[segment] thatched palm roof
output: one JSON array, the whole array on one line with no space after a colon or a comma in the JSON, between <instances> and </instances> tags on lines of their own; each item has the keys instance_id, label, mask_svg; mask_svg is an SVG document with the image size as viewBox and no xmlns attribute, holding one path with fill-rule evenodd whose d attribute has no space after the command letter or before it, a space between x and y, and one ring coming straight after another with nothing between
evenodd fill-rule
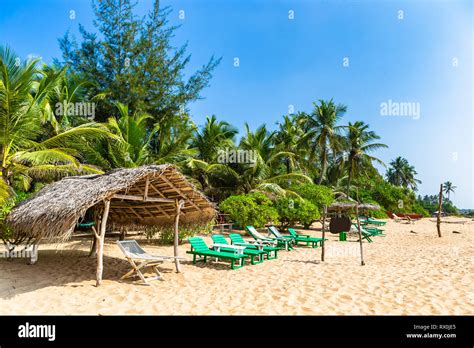
<instances>
[{"instance_id":1,"label":"thatched palm roof","mask_svg":"<svg viewBox=\"0 0 474 348\"><path fill-rule=\"evenodd\" d=\"M150 225L165 221L172 221L175 214L175 202L169 199L185 200L184 206L181 210L181 220L192 222L212 219L215 215L214 205L200 192L172 165L150 165L137 168L115 170L101 175L91 175L72 177L68 177L47 186L30 198L14 208L7 218L7 222L12 228L16 236L32 237L37 240L42 239L55 239L61 241L69 239L79 219L83 217L88 209L101 209L105 200L111 198L109 220L113 225ZM129 199L120 199L126 195ZM136 197L138 200L129 200Z\"/></svg>"}]
</instances>

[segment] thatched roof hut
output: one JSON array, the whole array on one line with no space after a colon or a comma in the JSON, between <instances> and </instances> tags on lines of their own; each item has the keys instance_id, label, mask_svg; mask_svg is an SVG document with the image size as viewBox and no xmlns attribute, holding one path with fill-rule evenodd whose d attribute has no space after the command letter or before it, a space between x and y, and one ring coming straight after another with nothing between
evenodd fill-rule
<instances>
[{"instance_id":1,"label":"thatched roof hut","mask_svg":"<svg viewBox=\"0 0 474 348\"><path fill-rule=\"evenodd\" d=\"M34 239L37 244L40 240L65 241L70 238L78 221L92 210L93 220L97 222L93 229L98 241L98 253L103 243L107 221L116 225L151 225L175 222L175 242L177 251L177 225L179 217L187 222L212 220L216 214L214 205L200 192L172 165L151 165L135 168L114 170L101 175L90 175L64 178L47 186L36 194L13 209L6 221L13 230L15 236Z\"/></svg>"}]
</instances>

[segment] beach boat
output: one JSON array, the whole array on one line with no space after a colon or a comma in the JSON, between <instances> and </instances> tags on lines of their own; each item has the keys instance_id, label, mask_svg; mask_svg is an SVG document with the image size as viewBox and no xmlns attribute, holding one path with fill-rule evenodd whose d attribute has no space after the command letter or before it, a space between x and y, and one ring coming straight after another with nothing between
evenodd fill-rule
<instances>
[{"instance_id":1,"label":"beach boat","mask_svg":"<svg viewBox=\"0 0 474 348\"><path fill-rule=\"evenodd\" d=\"M400 213L394 214L394 213L390 211L386 211L387 215L391 218L394 219L397 217L402 219L406 219L417 220L421 219L424 216L420 214L406 214Z\"/></svg>"}]
</instances>

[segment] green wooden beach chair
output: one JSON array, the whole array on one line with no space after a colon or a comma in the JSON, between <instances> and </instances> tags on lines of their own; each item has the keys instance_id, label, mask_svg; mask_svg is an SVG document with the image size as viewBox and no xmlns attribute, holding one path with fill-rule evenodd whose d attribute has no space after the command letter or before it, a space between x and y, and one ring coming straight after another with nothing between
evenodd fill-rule
<instances>
[{"instance_id":1,"label":"green wooden beach chair","mask_svg":"<svg viewBox=\"0 0 474 348\"><path fill-rule=\"evenodd\" d=\"M257 241L262 244L265 244L269 246L277 246L278 242L275 238L271 238L264 236L260 233L252 226L246 226L245 228L250 235Z\"/></svg>"},{"instance_id":2,"label":"green wooden beach chair","mask_svg":"<svg viewBox=\"0 0 474 348\"><path fill-rule=\"evenodd\" d=\"M316 248L322 244L323 238L313 237L309 235L298 234L293 228L288 228L288 231L295 241L296 245L297 245L302 242L306 244L307 246L311 245L313 247L311 248Z\"/></svg>"},{"instance_id":3,"label":"green wooden beach chair","mask_svg":"<svg viewBox=\"0 0 474 348\"><path fill-rule=\"evenodd\" d=\"M280 243L284 243L286 251L287 250L291 250L295 249L293 247L296 243L294 239L290 236L281 234L279 230L274 226L270 226L269 228L268 226L268 233L273 235Z\"/></svg>"},{"instance_id":4,"label":"green wooden beach chair","mask_svg":"<svg viewBox=\"0 0 474 348\"><path fill-rule=\"evenodd\" d=\"M376 236L374 233L369 232L366 230L361 226L361 230L362 240L367 240L367 242L371 243L374 241L370 238ZM358 229L357 226L352 225L350 231L351 232L353 232L358 233Z\"/></svg>"},{"instance_id":5,"label":"green wooden beach chair","mask_svg":"<svg viewBox=\"0 0 474 348\"><path fill-rule=\"evenodd\" d=\"M243 246L244 248L243 253L251 258L251 264L256 265L254 264L262 263L264 260L264 256L269 253L267 251L250 248ZM213 234L212 237L213 242L219 244L228 244L227 240L226 239L223 235L217 234ZM222 251L232 251L232 246L233 245L229 244L229 249L228 249L224 247L221 248ZM258 261L256 261L256 258L258 258Z\"/></svg>"},{"instance_id":6,"label":"green wooden beach chair","mask_svg":"<svg viewBox=\"0 0 474 348\"><path fill-rule=\"evenodd\" d=\"M277 246L282 246L288 251L293 249L292 244L293 246L294 242L291 238L286 238L282 236L280 237L274 236L276 237L266 237L262 235L252 226L246 226L247 231L257 240L264 240L264 239L268 240L272 240L277 242Z\"/></svg>"},{"instance_id":7,"label":"green wooden beach chair","mask_svg":"<svg viewBox=\"0 0 474 348\"><path fill-rule=\"evenodd\" d=\"M248 258L248 256L244 254L240 255L233 252L228 252L211 250L207 245L203 239L199 237L192 237L188 239L191 245L191 250L186 252L193 255L193 263L196 264L198 255L205 263L207 261L207 257L215 257L219 259L231 260L231 269L237 269L243 267L245 263L245 258ZM236 261L240 261L238 265L236 265Z\"/></svg>"},{"instance_id":8,"label":"green wooden beach chair","mask_svg":"<svg viewBox=\"0 0 474 348\"><path fill-rule=\"evenodd\" d=\"M383 234L383 230L379 229L380 228L364 226L361 225L362 231L366 232L373 236L381 236L385 237L385 234ZM352 223L353 227L357 230L357 223Z\"/></svg>"},{"instance_id":9,"label":"green wooden beach chair","mask_svg":"<svg viewBox=\"0 0 474 348\"><path fill-rule=\"evenodd\" d=\"M376 220L369 217L364 220L365 225L366 224L369 224L377 226L383 226L388 222L384 221Z\"/></svg>"},{"instance_id":10,"label":"green wooden beach chair","mask_svg":"<svg viewBox=\"0 0 474 348\"><path fill-rule=\"evenodd\" d=\"M234 234L229 234L232 244L245 246L248 248L252 248L256 250L260 250L260 249L267 252L267 259L269 260L278 258L278 251L282 249L280 248L266 245L266 244L259 243L259 242L255 240L251 241L245 241L241 235L236 233ZM273 257L272 255L273 252Z\"/></svg>"}]
</instances>

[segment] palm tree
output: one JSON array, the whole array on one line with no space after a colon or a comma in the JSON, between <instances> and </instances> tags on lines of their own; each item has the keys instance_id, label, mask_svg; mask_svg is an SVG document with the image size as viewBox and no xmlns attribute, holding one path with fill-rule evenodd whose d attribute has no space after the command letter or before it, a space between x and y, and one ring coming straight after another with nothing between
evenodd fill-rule
<instances>
[{"instance_id":1,"label":"palm tree","mask_svg":"<svg viewBox=\"0 0 474 348\"><path fill-rule=\"evenodd\" d=\"M279 171L276 164L280 162L282 158L294 157L294 153L286 151L278 151L278 147L275 146L276 132L268 132L265 125L258 127L255 132L250 131L249 125L246 122L246 135L241 139L240 148L247 151L252 151L255 155L255 163L240 166L239 179L239 187L241 187L243 192L258 191L270 192L281 195L294 194L294 193L284 188L294 181L312 182L311 178L301 173L296 172L286 173Z\"/></svg>"},{"instance_id":2,"label":"palm tree","mask_svg":"<svg viewBox=\"0 0 474 348\"><path fill-rule=\"evenodd\" d=\"M199 153L198 158L204 162L211 163L216 162L217 157L219 150L222 150L227 147L234 148L234 138L238 131L235 127L224 121L217 121L216 116L212 115L211 117L207 117L205 125L200 130L196 131L192 143L192 147L197 149Z\"/></svg>"},{"instance_id":3,"label":"palm tree","mask_svg":"<svg viewBox=\"0 0 474 348\"><path fill-rule=\"evenodd\" d=\"M372 167L374 161L383 165L385 164L379 159L368 154L371 152L383 148L387 148L387 145L380 143L374 143L374 141L381 138L373 131L369 131L369 125L361 121L357 121L353 123L349 122L347 129L347 136L345 139L346 148L342 156L345 167L346 165L348 175L347 180L347 187L346 192L349 197L351 180L359 175L367 169Z\"/></svg>"},{"instance_id":4,"label":"palm tree","mask_svg":"<svg viewBox=\"0 0 474 348\"><path fill-rule=\"evenodd\" d=\"M330 150L335 155L340 148L340 142L341 138L339 132L342 127L337 125L337 123L347 110L347 106L340 104L336 105L331 98L329 101L319 100L319 106L315 102L313 113L304 115L304 121L306 133L305 139L311 140L311 153L319 152L319 156L321 165L320 174L317 183L321 184L326 174L328 163L328 154Z\"/></svg>"},{"instance_id":5,"label":"palm tree","mask_svg":"<svg viewBox=\"0 0 474 348\"><path fill-rule=\"evenodd\" d=\"M100 172L97 168L81 165L79 161L80 155L70 144L82 142L86 136L97 135L98 130L85 126L75 129L69 129L46 139L42 138L42 127L41 123L45 109L54 90L60 82L63 71L57 71L47 74L38 68L38 59L34 59L27 62L19 62L16 55L7 47L0 47L0 145L1 191L0 201L7 199L13 194L13 187L28 191L33 180L49 180L56 179L62 176L93 172Z\"/></svg>"},{"instance_id":6,"label":"palm tree","mask_svg":"<svg viewBox=\"0 0 474 348\"><path fill-rule=\"evenodd\" d=\"M422 182L414 177L417 173L414 167L410 165L406 159L401 157L397 157L394 161L390 162L390 167L386 174L387 181L393 185L408 188L410 188L415 191L417 190L417 184Z\"/></svg>"},{"instance_id":7,"label":"palm tree","mask_svg":"<svg viewBox=\"0 0 474 348\"><path fill-rule=\"evenodd\" d=\"M212 179L218 179L223 175L229 174L227 165L224 163L218 163L219 152L225 150L226 148L235 149L234 137L238 132L237 128L224 121L218 121L215 115L206 118L206 123L202 126L200 130L195 130L191 142L191 149L194 150L195 156L188 158L184 166L185 171L187 170L192 177L197 180L201 189L206 190L210 188Z\"/></svg>"},{"instance_id":8,"label":"palm tree","mask_svg":"<svg viewBox=\"0 0 474 348\"><path fill-rule=\"evenodd\" d=\"M149 130L146 126L146 122L151 116L145 113L136 112L132 115L129 115L128 106L120 103L116 103L119 113L119 118L112 117L108 119L107 126L114 135L118 136L118 141L112 141L109 145L109 149L108 154L113 168L120 167L135 167L152 162L150 148L151 140L158 130L156 128Z\"/></svg>"},{"instance_id":9,"label":"palm tree","mask_svg":"<svg viewBox=\"0 0 474 348\"><path fill-rule=\"evenodd\" d=\"M290 173L302 163L298 163L304 158L304 145L302 140L304 135L304 131L300 124L298 116L289 116L285 115L282 123L279 123L279 129L275 136L276 147L281 151L289 154L283 158L286 169L286 174Z\"/></svg>"},{"instance_id":10,"label":"palm tree","mask_svg":"<svg viewBox=\"0 0 474 348\"><path fill-rule=\"evenodd\" d=\"M450 181L448 181L443 184L443 189L444 193L446 193L448 197L448 201L450 197L450 193L454 193L456 188Z\"/></svg>"}]
</instances>

